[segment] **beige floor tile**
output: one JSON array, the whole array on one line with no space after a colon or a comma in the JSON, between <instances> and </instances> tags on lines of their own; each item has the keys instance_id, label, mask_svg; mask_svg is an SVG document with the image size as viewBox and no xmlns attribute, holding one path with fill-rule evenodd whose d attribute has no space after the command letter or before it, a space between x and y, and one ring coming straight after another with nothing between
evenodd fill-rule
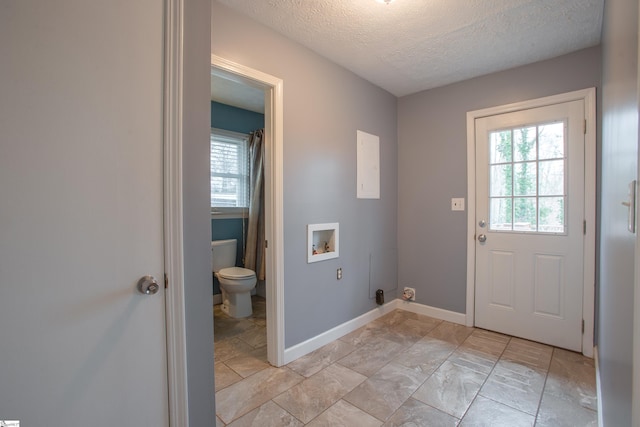
<instances>
[{"instance_id":1,"label":"beige floor tile","mask_svg":"<svg viewBox=\"0 0 640 427\"><path fill-rule=\"evenodd\" d=\"M225 315L215 316L214 314L214 342L220 340L236 337L248 330L256 327L255 323L248 319L234 319Z\"/></svg>"},{"instance_id":2,"label":"beige floor tile","mask_svg":"<svg viewBox=\"0 0 640 427\"><path fill-rule=\"evenodd\" d=\"M410 318L400 322L387 326L387 334L381 335L384 338L398 343L408 347L423 338L426 334L437 326L442 321L425 316L420 316L419 319Z\"/></svg>"},{"instance_id":3,"label":"beige floor tile","mask_svg":"<svg viewBox=\"0 0 640 427\"><path fill-rule=\"evenodd\" d=\"M504 360L516 362L544 372L548 371L551 360L553 349L553 347L546 345L518 338L512 338L510 341L500 359Z\"/></svg>"},{"instance_id":4,"label":"beige floor tile","mask_svg":"<svg viewBox=\"0 0 640 427\"><path fill-rule=\"evenodd\" d=\"M435 371L413 395L413 398L418 400L457 418L462 417L477 394L488 375L482 372L474 370L447 360Z\"/></svg>"},{"instance_id":5,"label":"beige floor tile","mask_svg":"<svg viewBox=\"0 0 640 427\"><path fill-rule=\"evenodd\" d=\"M283 393L273 399L276 403L303 422L307 423L331 406L364 381L366 377L354 371L337 364L333 364Z\"/></svg>"},{"instance_id":6,"label":"beige floor tile","mask_svg":"<svg viewBox=\"0 0 640 427\"><path fill-rule=\"evenodd\" d=\"M293 416L272 401L270 401L250 412L228 425L228 427L299 427L304 425Z\"/></svg>"},{"instance_id":7,"label":"beige floor tile","mask_svg":"<svg viewBox=\"0 0 640 427\"><path fill-rule=\"evenodd\" d=\"M254 348L238 338L232 338L219 341L214 344L214 358L215 362L223 362L232 358L251 354L254 350Z\"/></svg>"},{"instance_id":8,"label":"beige floor tile","mask_svg":"<svg viewBox=\"0 0 640 427\"><path fill-rule=\"evenodd\" d=\"M480 329L475 329L463 343L461 347L475 350L482 353L493 356L497 358L501 356L509 341L510 337L497 333Z\"/></svg>"},{"instance_id":9,"label":"beige floor tile","mask_svg":"<svg viewBox=\"0 0 640 427\"><path fill-rule=\"evenodd\" d=\"M392 325L389 325L389 330L398 333L414 336L423 337L440 324L443 321L426 316L419 316L418 318L410 318Z\"/></svg>"},{"instance_id":10,"label":"beige floor tile","mask_svg":"<svg viewBox=\"0 0 640 427\"><path fill-rule=\"evenodd\" d=\"M378 427L382 425L382 422L356 407L343 400L340 400L308 424L306 426L315 427Z\"/></svg>"},{"instance_id":11,"label":"beige floor tile","mask_svg":"<svg viewBox=\"0 0 640 427\"><path fill-rule=\"evenodd\" d=\"M496 427L500 426L509 427L532 427L535 422L535 417L510 407L478 395L459 425L462 427Z\"/></svg>"},{"instance_id":12,"label":"beige floor tile","mask_svg":"<svg viewBox=\"0 0 640 427\"><path fill-rule=\"evenodd\" d=\"M352 352L356 347L349 343L341 340L336 340L288 364L288 367L301 375L307 377L311 376Z\"/></svg>"},{"instance_id":13,"label":"beige floor tile","mask_svg":"<svg viewBox=\"0 0 640 427\"><path fill-rule=\"evenodd\" d=\"M554 349L553 356L549 371L548 380L553 385L559 388L582 406L595 411L597 407L595 370L594 360L586 357L578 353L556 348Z\"/></svg>"},{"instance_id":14,"label":"beige floor tile","mask_svg":"<svg viewBox=\"0 0 640 427\"><path fill-rule=\"evenodd\" d=\"M215 391L217 391L235 383L241 380L244 378L234 371L222 362L219 362L214 364L215 376Z\"/></svg>"},{"instance_id":15,"label":"beige floor tile","mask_svg":"<svg viewBox=\"0 0 640 427\"><path fill-rule=\"evenodd\" d=\"M454 427L459 423L458 419L416 400L409 398L385 423L383 427L411 427L415 426Z\"/></svg>"},{"instance_id":16,"label":"beige floor tile","mask_svg":"<svg viewBox=\"0 0 640 427\"><path fill-rule=\"evenodd\" d=\"M498 360L498 358L486 353L480 352L469 348L459 347L447 360L456 365L482 373L487 376L490 374Z\"/></svg>"},{"instance_id":17,"label":"beige floor tile","mask_svg":"<svg viewBox=\"0 0 640 427\"><path fill-rule=\"evenodd\" d=\"M569 426L574 425L597 426L597 405L594 361L574 352L559 349L555 349L546 383L542 400L538 414L537 425L542 426Z\"/></svg>"},{"instance_id":18,"label":"beige floor tile","mask_svg":"<svg viewBox=\"0 0 640 427\"><path fill-rule=\"evenodd\" d=\"M337 362L342 365L362 374L368 377L372 375L399 354L406 347L401 344L381 338L376 338L358 348Z\"/></svg>"},{"instance_id":19,"label":"beige floor tile","mask_svg":"<svg viewBox=\"0 0 640 427\"><path fill-rule=\"evenodd\" d=\"M263 347L267 345L267 341L266 332L264 327L260 327L253 324L253 327L246 330L239 334L238 338L245 342L254 348L258 348Z\"/></svg>"},{"instance_id":20,"label":"beige floor tile","mask_svg":"<svg viewBox=\"0 0 640 427\"><path fill-rule=\"evenodd\" d=\"M260 406L279 394L302 381L303 377L299 375L287 368L279 368L269 367L241 381L221 390L215 394L217 415L227 424L239 417Z\"/></svg>"},{"instance_id":21,"label":"beige floor tile","mask_svg":"<svg viewBox=\"0 0 640 427\"><path fill-rule=\"evenodd\" d=\"M348 343L355 347L357 347L369 342L374 339L382 337L389 334L388 326L380 322L374 321L340 338L340 340Z\"/></svg>"},{"instance_id":22,"label":"beige floor tile","mask_svg":"<svg viewBox=\"0 0 640 427\"><path fill-rule=\"evenodd\" d=\"M253 357L266 363L268 363L268 361L267 346L263 346L255 349L248 354Z\"/></svg>"},{"instance_id":23,"label":"beige floor tile","mask_svg":"<svg viewBox=\"0 0 640 427\"><path fill-rule=\"evenodd\" d=\"M413 329L419 333L420 335L424 336L441 324L444 321L428 316L422 315L418 315L417 319L408 319L402 324L406 327Z\"/></svg>"},{"instance_id":24,"label":"beige floor tile","mask_svg":"<svg viewBox=\"0 0 640 427\"><path fill-rule=\"evenodd\" d=\"M401 323L409 319L418 319L420 315L406 310L395 309L389 313L375 320L370 323L375 324L389 326Z\"/></svg>"},{"instance_id":25,"label":"beige floor tile","mask_svg":"<svg viewBox=\"0 0 640 427\"><path fill-rule=\"evenodd\" d=\"M455 345L460 345L465 341L474 330L474 328L443 321L426 335L430 337L449 342Z\"/></svg>"},{"instance_id":26,"label":"beige floor tile","mask_svg":"<svg viewBox=\"0 0 640 427\"><path fill-rule=\"evenodd\" d=\"M226 365L242 377L246 378L270 366L269 364L258 358L252 355L246 355L228 359L225 363Z\"/></svg>"},{"instance_id":27,"label":"beige floor tile","mask_svg":"<svg viewBox=\"0 0 640 427\"><path fill-rule=\"evenodd\" d=\"M537 407L537 427L556 426L597 426L594 362L579 354L481 329L469 328L402 310L396 310L280 369L268 366L266 350L266 304L263 298L253 297L254 313L247 319L231 319L215 307L215 351L217 427L232 421L231 426L298 426L303 424L291 412L315 426L378 426L387 418L386 426L454 426L457 418L464 416L461 425L519 426L532 424L533 408ZM229 365L248 377L243 379ZM412 397L407 394L416 387ZM532 413L517 411L518 407ZM546 384L540 392L546 374Z\"/></svg>"},{"instance_id":28,"label":"beige floor tile","mask_svg":"<svg viewBox=\"0 0 640 427\"><path fill-rule=\"evenodd\" d=\"M576 426L587 427L598 427L598 417L596 411L585 408L572 399L565 394L561 394L559 398L555 392L544 393L536 421L536 426L541 427L572 427Z\"/></svg>"},{"instance_id":29,"label":"beige floor tile","mask_svg":"<svg viewBox=\"0 0 640 427\"><path fill-rule=\"evenodd\" d=\"M456 346L448 342L429 337L425 337L393 359L393 362L409 368L418 370L424 374L429 375L443 363L451 354L455 350Z\"/></svg>"},{"instance_id":30,"label":"beige floor tile","mask_svg":"<svg viewBox=\"0 0 640 427\"><path fill-rule=\"evenodd\" d=\"M537 412L538 407L544 386L546 374L535 369L532 369L525 365L504 360L500 360L492 372L480 391L481 395L519 410L535 416Z\"/></svg>"},{"instance_id":31,"label":"beige floor tile","mask_svg":"<svg viewBox=\"0 0 640 427\"><path fill-rule=\"evenodd\" d=\"M344 400L354 405L368 413L383 421L390 417L414 392L424 381L428 375L395 363L389 363L372 376L357 387L343 398Z\"/></svg>"}]
</instances>

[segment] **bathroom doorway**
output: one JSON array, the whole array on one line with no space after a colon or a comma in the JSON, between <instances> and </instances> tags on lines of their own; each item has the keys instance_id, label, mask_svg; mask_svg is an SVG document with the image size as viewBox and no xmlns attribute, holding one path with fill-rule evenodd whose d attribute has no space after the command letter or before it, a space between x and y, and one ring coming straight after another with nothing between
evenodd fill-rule
<instances>
[{"instance_id":1,"label":"bathroom doorway","mask_svg":"<svg viewBox=\"0 0 640 427\"><path fill-rule=\"evenodd\" d=\"M219 306L214 309L214 318L216 363L227 357L223 352L236 352L233 343L264 359L266 341L266 361L275 366L281 366L284 362L283 275L282 177L282 80L217 56L211 55L212 102L212 123L216 114L220 116L230 111L246 111L248 116L258 117L263 114L265 151L264 168L265 238L266 242L265 261L265 281L258 281L253 299L254 315L246 319L233 319L223 316ZM220 238L219 230L221 226L240 227L238 245L242 249L246 231L246 215L240 211L233 214L212 214L212 241ZM214 296L214 301L219 302L220 297ZM239 250L240 258L245 251ZM242 125L235 123L235 129Z\"/></svg>"}]
</instances>

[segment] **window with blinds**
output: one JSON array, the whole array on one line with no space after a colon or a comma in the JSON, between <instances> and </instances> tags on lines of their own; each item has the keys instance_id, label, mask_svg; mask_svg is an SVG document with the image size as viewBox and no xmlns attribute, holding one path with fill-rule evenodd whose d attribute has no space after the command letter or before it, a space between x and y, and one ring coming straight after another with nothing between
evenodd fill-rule
<instances>
[{"instance_id":1,"label":"window with blinds","mask_svg":"<svg viewBox=\"0 0 640 427\"><path fill-rule=\"evenodd\" d=\"M249 135L216 129L211 129L210 148L211 208L248 208L249 199L248 176L249 172L248 147L248 141Z\"/></svg>"}]
</instances>

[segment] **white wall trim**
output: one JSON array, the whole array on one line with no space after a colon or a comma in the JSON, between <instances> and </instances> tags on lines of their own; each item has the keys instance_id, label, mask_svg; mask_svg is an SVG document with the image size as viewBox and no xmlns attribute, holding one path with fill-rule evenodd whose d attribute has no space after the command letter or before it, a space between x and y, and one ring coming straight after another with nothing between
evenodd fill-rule
<instances>
[{"instance_id":1,"label":"white wall trim","mask_svg":"<svg viewBox=\"0 0 640 427\"><path fill-rule=\"evenodd\" d=\"M459 313L439 308L416 303L402 300L403 299L396 299L396 308L415 313L462 325L466 325L466 315L463 313Z\"/></svg>"},{"instance_id":2,"label":"white wall trim","mask_svg":"<svg viewBox=\"0 0 640 427\"><path fill-rule=\"evenodd\" d=\"M633 314L633 346L632 369L632 425L636 426L640 426L640 233L638 230L638 215L640 211L637 206L640 195L640 188L636 187L636 231L635 242L634 265L634 291ZM636 96L640 106L640 67L637 71L637 77L638 89ZM636 175L636 180L640 175L640 149L637 154ZM636 58L640 58L640 31L638 31L638 45L636 54ZM636 144L640 147L640 132L636 137ZM637 19L640 20L640 11L639 9ZM604 426L601 422L600 426ZM598 403L601 403L599 398Z\"/></svg>"},{"instance_id":3,"label":"white wall trim","mask_svg":"<svg viewBox=\"0 0 640 427\"><path fill-rule=\"evenodd\" d=\"M284 347L284 254L283 195L283 80L262 72L211 54L212 73L216 73L226 78L264 90L265 96L265 129L266 157L265 168L266 228L265 232L268 243L266 277L267 331L267 349L269 362L276 367L285 364Z\"/></svg>"},{"instance_id":4,"label":"white wall trim","mask_svg":"<svg viewBox=\"0 0 640 427\"><path fill-rule=\"evenodd\" d=\"M465 324L465 314L445 310L399 299L395 299L385 304L375 308L360 316L337 326L325 332L289 348L285 349L285 364L305 355L337 339L396 309L400 309L414 313L424 315L458 324Z\"/></svg>"},{"instance_id":5,"label":"white wall trim","mask_svg":"<svg viewBox=\"0 0 640 427\"><path fill-rule=\"evenodd\" d=\"M603 415L602 399L601 388L601 382L599 364L598 348L599 347L595 346L594 351L594 357L596 380L596 390L597 406L598 422L598 426L602 427L604 426Z\"/></svg>"},{"instance_id":6,"label":"white wall trim","mask_svg":"<svg viewBox=\"0 0 640 427\"><path fill-rule=\"evenodd\" d=\"M164 112L164 238L165 272L170 285L165 291L165 302L166 318L169 419L169 426L189 426L188 405L186 331L184 283L182 162L183 136L183 33L184 17L183 0L168 0L165 4L165 12L164 31L165 35Z\"/></svg>"},{"instance_id":7,"label":"white wall trim","mask_svg":"<svg viewBox=\"0 0 640 427\"><path fill-rule=\"evenodd\" d=\"M284 352L285 358L285 364L289 363L349 333L390 312L397 308L397 298L395 300L376 308L353 319L343 323L333 328L303 342L286 349Z\"/></svg>"},{"instance_id":8,"label":"white wall trim","mask_svg":"<svg viewBox=\"0 0 640 427\"><path fill-rule=\"evenodd\" d=\"M474 326L475 282L475 237L476 202L475 198L476 188L475 178L476 174L475 165L475 120L479 118L522 110L578 100L583 100L585 105L585 117L587 124L585 139L585 219L587 223L587 231L585 239L583 258L584 271L583 296L582 304L585 327L582 342L583 354L588 357L593 357L594 338L595 276L596 187L596 88L589 88L567 93L473 111L467 113L467 172L468 182L467 239L467 281L466 326Z\"/></svg>"}]
</instances>

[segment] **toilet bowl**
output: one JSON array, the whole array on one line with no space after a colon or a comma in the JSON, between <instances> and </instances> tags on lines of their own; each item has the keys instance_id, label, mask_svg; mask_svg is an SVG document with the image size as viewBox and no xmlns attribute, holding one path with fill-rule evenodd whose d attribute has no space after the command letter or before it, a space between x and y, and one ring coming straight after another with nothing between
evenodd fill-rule
<instances>
[{"instance_id":1,"label":"toilet bowl","mask_svg":"<svg viewBox=\"0 0 640 427\"><path fill-rule=\"evenodd\" d=\"M218 279L222 293L222 311L231 317L237 318L252 316L251 291L255 286L257 282L255 272L249 269L234 266L236 262L237 239L229 239L225 240L211 241L212 259L212 269L216 278Z\"/></svg>"},{"instance_id":2,"label":"toilet bowl","mask_svg":"<svg viewBox=\"0 0 640 427\"><path fill-rule=\"evenodd\" d=\"M251 291L255 286L257 281L255 272L249 269L237 267L220 269L217 274L222 293L222 311L231 317L237 318L252 316Z\"/></svg>"}]
</instances>

